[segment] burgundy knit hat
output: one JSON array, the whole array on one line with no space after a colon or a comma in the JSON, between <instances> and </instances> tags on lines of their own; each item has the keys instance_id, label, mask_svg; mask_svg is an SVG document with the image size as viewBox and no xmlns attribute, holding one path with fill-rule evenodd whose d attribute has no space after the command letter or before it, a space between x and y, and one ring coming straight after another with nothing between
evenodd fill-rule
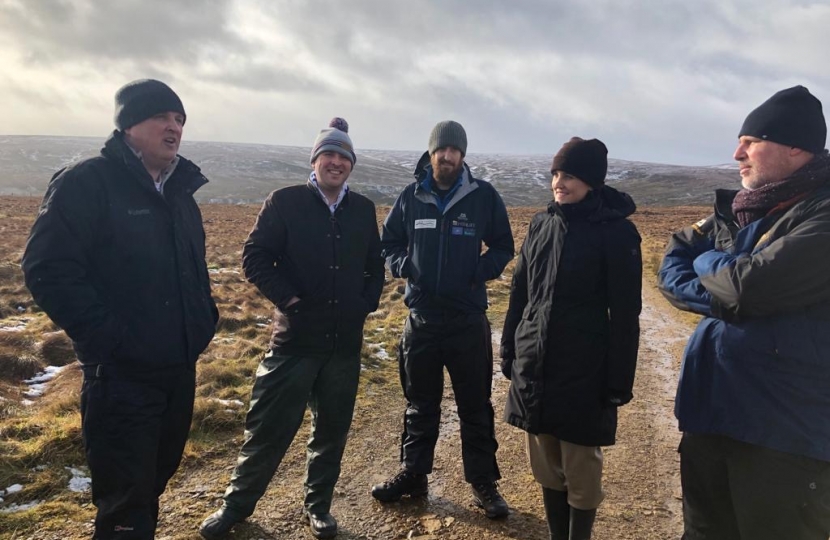
<instances>
[{"instance_id":1,"label":"burgundy knit hat","mask_svg":"<svg viewBox=\"0 0 830 540\"><path fill-rule=\"evenodd\" d=\"M558 170L569 174L581 180L594 189L601 187L604 183L607 171L607 148L600 140L596 139L585 140L579 137L572 137L555 155L551 168L551 175Z\"/></svg>"}]
</instances>

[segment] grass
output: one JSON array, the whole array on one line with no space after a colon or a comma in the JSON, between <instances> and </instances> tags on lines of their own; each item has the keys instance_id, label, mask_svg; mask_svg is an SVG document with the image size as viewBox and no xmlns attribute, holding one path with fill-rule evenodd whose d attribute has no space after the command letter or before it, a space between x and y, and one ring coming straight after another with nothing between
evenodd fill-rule
<instances>
[{"instance_id":1,"label":"grass","mask_svg":"<svg viewBox=\"0 0 830 540\"><path fill-rule=\"evenodd\" d=\"M25 487L21 492L5 496L5 504L46 501L32 510L1 515L0 537L30 537L35 527L61 530L66 519L87 520L94 516L89 493L74 493L66 490L69 474L64 467L77 467L85 463L80 431L79 395L82 377L68 338L34 305L23 283L19 261L39 200L0 198L0 215L13 216L5 221L0 251L0 328L25 324L25 328L16 332L0 330L0 490L17 482ZM241 247L260 206L206 205L203 209L206 224L208 261L213 290L221 315L216 337L198 363L196 397L191 435L185 453L185 466L221 452L237 452L256 368L268 345L272 307L244 278L240 270ZM358 406L369 407L378 395L400 395L396 350L407 312L403 303L404 281L388 278L379 309L367 317L361 359L364 369L359 387ZM643 248L648 280L652 281L670 230L698 220L703 214L703 209L671 210L648 209L634 217L644 237ZM501 277L488 283L489 317L494 327L500 327L506 313L514 259ZM23 381L50 366L68 365L50 384L48 392L31 406L22 406ZM509 209L518 252L535 208ZM379 224L389 208L379 208ZM241 406L218 401L241 402Z\"/></svg>"}]
</instances>

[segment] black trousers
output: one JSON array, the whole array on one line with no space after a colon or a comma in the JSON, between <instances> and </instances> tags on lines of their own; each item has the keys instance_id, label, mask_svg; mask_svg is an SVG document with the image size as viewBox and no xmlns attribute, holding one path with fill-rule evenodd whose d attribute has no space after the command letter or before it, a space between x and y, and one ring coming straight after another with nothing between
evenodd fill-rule
<instances>
[{"instance_id":1,"label":"black trousers","mask_svg":"<svg viewBox=\"0 0 830 540\"><path fill-rule=\"evenodd\" d=\"M94 540L153 540L159 512L159 497L179 465L191 424L195 389L195 372L193 367L184 365L167 369L143 372L124 371L114 366L85 366L81 398L82 432L92 483L92 499L98 510L95 521Z\"/></svg>"},{"instance_id":2,"label":"black trousers","mask_svg":"<svg viewBox=\"0 0 830 540\"><path fill-rule=\"evenodd\" d=\"M402 388L407 401L402 438L401 461L405 468L416 473L427 474L432 471L435 447L439 434L441 403L443 391L443 370L445 366L451 378L459 418L465 479L469 482L488 482L498 480L500 476L495 455L498 447L494 429L494 413L490 398L492 385L493 357L489 322L483 313L450 312L425 314L412 312L407 319L399 350L399 365Z\"/></svg>"},{"instance_id":3,"label":"black trousers","mask_svg":"<svg viewBox=\"0 0 830 540\"><path fill-rule=\"evenodd\" d=\"M683 540L827 540L830 535L830 463L745 443L721 436L684 434L680 446L685 534Z\"/></svg>"}]
</instances>

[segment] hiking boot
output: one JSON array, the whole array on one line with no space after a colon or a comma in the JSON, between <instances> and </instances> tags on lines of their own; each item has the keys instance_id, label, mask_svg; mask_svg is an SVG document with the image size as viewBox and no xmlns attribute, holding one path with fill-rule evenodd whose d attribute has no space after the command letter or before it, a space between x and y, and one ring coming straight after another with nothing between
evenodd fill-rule
<instances>
[{"instance_id":1,"label":"hiking boot","mask_svg":"<svg viewBox=\"0 0 830 540\"><path fill-rule=\"evenodd\" d=\"M507 503L499 493L495 482L484 482L480 483L475 483L471 484L472 490L474 497L473 501L476 506L484 509L486 517L493 519L503 518L507 516L509 512Z\"/></svg>"},{"instance_id":2,"label":"hiking boot","mask_svg":"<svg viewBox=\"0 0 830 540\"><path fill-rule=\"evenodd\" d=\"M226 537L234 525L244 520L244 517L239 516L225 507L208 516L202 523L199 530L200 535L207 540L221 540Z\"/></svg>"},{"instance_id":3,"label":"hiking boot","mask_svg":"<svg viewBox=\"0 0 830 540\"><path fill-rule=\"evenodd\" d=\"M403 495L408 495L412 497L422 496L428 494L428 480L427 475L413 473L404 469L390 479L380 484L373 486L371 493L374 498L381 502L390 502L399 501Z\"/></svg>"},{"instance_id":4,"label":"hiking boot","mask_svg":"<svg viewBox=\"0 0 830 540\"><path fill-rule=\"evenodd\" d=\"M316 538L325 539L332 538L337 535L337 523L334 517L329 513L319 513L319 514L307 512L305 515L306 520L309 524L312 533Z\"/></svg>"}]
</instances>

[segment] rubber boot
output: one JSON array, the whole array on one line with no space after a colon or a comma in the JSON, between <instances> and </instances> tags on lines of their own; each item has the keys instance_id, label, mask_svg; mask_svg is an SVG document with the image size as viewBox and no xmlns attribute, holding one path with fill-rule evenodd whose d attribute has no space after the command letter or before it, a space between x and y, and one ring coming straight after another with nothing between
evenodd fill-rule
<instances>
[{"instance_id":1,"label":"rubber boot","mask_svg":"<svg viewBox=\"0 0 830 540\"><path fill-rule=\"evenodd\" d=\"M570 508L567 498L567 492L559 491L543 487L543 499L546 517L550 533L550 540L568 540L569 532L569 524Z\"/></svg>"},{"instance_id":2,"label":"rubber boot","mask_svg":"<svg viewBox=\"0 0 830 540\"><path fill-rule=\"evenodd\" d=\"M571 508L570 515L570 535L569 540L590 540L597 510L596 509L588 510L580 510L575 508Z\"/></svg>"}]
</instances>

